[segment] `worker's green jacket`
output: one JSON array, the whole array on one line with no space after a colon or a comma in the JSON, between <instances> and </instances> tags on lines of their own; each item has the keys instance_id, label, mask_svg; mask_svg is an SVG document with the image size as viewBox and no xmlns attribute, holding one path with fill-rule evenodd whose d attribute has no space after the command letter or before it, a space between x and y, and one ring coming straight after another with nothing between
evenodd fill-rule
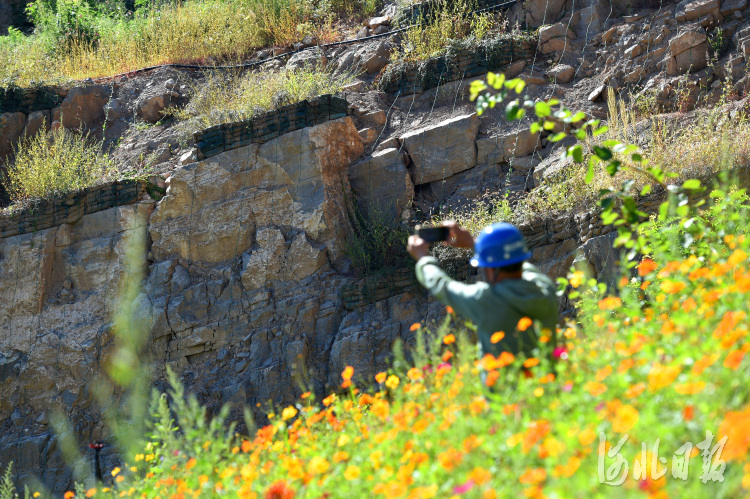
<instances>
[{"instance_id":1,"label":"worker's green jacket","mask_svg":"<svg viewBox=\"0 0 750 499\"><path fill-rule=\"evenodd\" d=\"M551 341L550 346L555 344L555 330L558 319L558 303L555 286L550 278L540 272L534 265L523 263L522 279L506 279L497 284L491 285L485 282L466 284L454 280L439 267L437 258L432 257L423 257L416 263L416 274L419 282L444 304L452 307L455 312L472 321L477 327L480 351L480 356L490 353L496 356L504 350L514 354L522 352L528 355L538 344L537 332L533 326L522 332L516 330L520 318L527 317L540 322L542 327L550 330ZM491 335L500 331L505 333L504 339L494 345L491 341Z\"/></svg>"}]
</instances>

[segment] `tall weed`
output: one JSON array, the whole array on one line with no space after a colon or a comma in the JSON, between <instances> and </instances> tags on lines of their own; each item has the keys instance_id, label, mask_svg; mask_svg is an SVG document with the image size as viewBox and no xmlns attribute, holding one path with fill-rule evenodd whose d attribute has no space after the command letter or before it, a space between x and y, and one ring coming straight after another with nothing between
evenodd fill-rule
<instances>
[{"instance_id":1,"label":"tall weed","mask_svg":"<svg viewBox=\"0 0 750 499\"><path fill-rule=\"evenodd\" d=\"M85 135L79 135L60 127L49 135L38 134L34 137L21 143L13 162L8 168L2 179L7 191L13 201L22 201L28 199L45 198L80 190L116 178L118 171L116 164L101 148L102 144Z\"/></svg>"}]
</instances>

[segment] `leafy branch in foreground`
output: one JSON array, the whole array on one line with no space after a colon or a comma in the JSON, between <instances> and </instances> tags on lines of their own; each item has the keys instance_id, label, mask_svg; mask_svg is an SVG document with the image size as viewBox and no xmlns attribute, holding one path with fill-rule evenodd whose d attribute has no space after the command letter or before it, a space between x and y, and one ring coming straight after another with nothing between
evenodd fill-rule
<instances>
[{"instance_id":1,"label":"leafy branch in foreground","mask_svg":"<svg viewBox=\"0 0 750 499\"><path fill-rule=\"evenodd\" d=\"M531 134L557 131L547 140L558 143L572 133L578 142L562 150L562 160L571 157L576 164L589 163L584 181L589 185L593 180L597 167L601 164L612 178L620 172L629 170L645 177L668 192L674 199L672 203L665 201L660 208L660 218L666 217L672 205L679 216L687 215L691 206L687 201L689 192L703 190L698 179L688 179L680 186L666 184L666 178L677 174L665 174L661 168L649 165L638 146L615 139L605 140L599 143L592 140L605 134L609 128L598 119L588 119L585 112L574 112L564 107L558 99L540 100L535 101L524 95L508 101L505 108L505 118L509 121L522 120L532 110L537 119L530 127ZM619 233L614 246L628 249L629 268L635 266L640 255L649 253L649 249L645 238L637 235L639 223L649 215L638 208L636 197L632 193L635 182L631 179L624 181L620 189L601 189L599 193L603 222L608 225L613 224ZM476 108L479 115L512 96L511 91L520 96L525 87L525 82L519 78L507 80L504 74L496 74L489 72L486 82L481 80L473 81L470 88L472 101L476 100ZM646 184L640 192L640 197L651 193L652 185ZM696 203L693 207L698 208L702 203Z\"/></svg>"}]
</instances>

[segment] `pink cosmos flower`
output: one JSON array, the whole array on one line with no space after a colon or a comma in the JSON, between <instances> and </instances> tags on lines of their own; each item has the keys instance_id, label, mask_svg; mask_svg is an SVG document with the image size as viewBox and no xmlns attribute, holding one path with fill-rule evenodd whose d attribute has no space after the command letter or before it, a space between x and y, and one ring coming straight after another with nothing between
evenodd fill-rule
<instances>
[{"instance_id":1,"label":"pink cosmos flower","mask_svg":"<svg viewBox=\"0 0 750 499\"><path fill-rule=\"evenodd\" d=\"M474 484L473 480L468 480L468 481L461 485L454 487L453 492L455 494L463 494L467 492L473 488Z\"/></svg>"}]
</instances>

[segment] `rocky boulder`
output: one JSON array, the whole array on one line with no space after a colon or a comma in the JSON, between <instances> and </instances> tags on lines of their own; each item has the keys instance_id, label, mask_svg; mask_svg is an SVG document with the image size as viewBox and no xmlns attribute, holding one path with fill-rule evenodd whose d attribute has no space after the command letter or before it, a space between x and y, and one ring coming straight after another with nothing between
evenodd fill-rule
<instances>
[{"instance_id":1,"label":"rocky boulder","mask_svg":"<svg viewBox=\"0 0 750 499\"><path fill-rule=\"evenodd\" d=\"M564 84L568 83L574 79L575 73L575 69L569 65L563 64L559 64L554 66L547 71L547 76L555 82L559 84Z\"/></svg>"},{"instance_id":2,"label":"rocky boulder","mask_svg":"<svg viewBox=\"0 0 750 499\"><path fill-rule=\"evenodd\" d=\"M366 216L380 215L387 221L394 221L400 218L404 209L410 206L414 193L414 187L410 176L403 163L398 148L388 148L374 153L366 159L352 166L349 173L349 180L356 197L359 207Z\"/></svg>"},{"instance_id":3,"label":"rocky boulder","mask_svg":"<svg viewBox=\"0 0 750 499\"><path fill-rule=\"evenodd\" d=\"M523 4L525 12L525 17L526 23L529 27L536 28L546 24L553 23L560 19L565 7L566 0L529 0Z\"/></svg>"},{"instance_id":4,"label":"rocky boulder","mask_svg":"<svg viewBox=\"0 0 750 499\"><path fill-rule=\"evenodd\" d=\"M287 62L286 67L292 69L298 69L306 67L311 68L323 68L328 64L328 60L322 50L316 47L312 49L307 50L294 54Z\"/></svg>"},{"instance_id":5,"label":"rocky boulder","mask_svg":"<svg viewBox=\"0 0 750 499\"><path fill-rule=\"evenodd\" d=\"M51 122L51 118L50 111L46 110L41 111L37 111L30 113L27 119L24 134L28 139L39 133L45 133L50 130Z\"/></svg>"},{"instance_id":6,"label":"rocky boulder","mask_svg":"<svg viewBox=\"0 0 750 499\"><path fill-rule=\"evenodd\" d=\"M337 66L337 71L341 72L354 70L360 68L370 74L377 74L388 64L392 50L392 44L387 40L383 39L364 44L360 47L352 49L340 56Z\"/></svg>"},{"instance_id":7,"label":"rocky boulder","mask_svg":"<svg viewBox=\"0 0 750 499\"><path fill-rule=\"evenodd\" d=\"M570 42L575 38L575 34L569 29L568 25L561 23L557 23L552 25L542 27L539 31L539 43L540 51L544 54L548 54L566 49L570 49Z\"/></svg>"},{"instance_id":8,"label":"rocky boulder","mask_svg":"<svg viewBox=\"0 0 750 499\"><path fill-rule=\"evenodd\" d=\"M6 113L0 114L0 162L14 153L14 148L23 134L27 116L23 113L17 112L15 113Z\"/></svg>"},{"instance_id":9,"label":"rocky boulder","mask_svg":"<svg viewBox=\"0 0 750 499\"><path fill-rule=\"evenodd\" d=\"M512 158L520 158L531 154L541 147L538 133L532 134L527 126L522 126L516 131L506 132L498 135L479 139L476 143L477 149L477 165L493 164L497 164L505 162Z\"/></svg>"},{"instance_id":10,"label":"rocky boulder","mask_svg":"<svg viewBox=\"0 0 750 499\"><path fill-rule=\"evenodd\" d=\"M670 40L669 45L669 53L666 60L666 69L668 75L676 75L688 72L694 73L707 67L708 63L708 54L709 46L707 36L702 28L684 30Z\"/></svg>"},{"instance_id":11,"label":"rocky boulder","mask_svg":"<svg viewBox=\"0 0 750 499\"><path fill-rule=\"evenodd\" d=\"M319 244L327 247L334 258L338 257L347 232L348 222L345 206L349 166L364 152L361 139L351 119L347 117L290 133L264 144L255 144L225 152L205 160L189 164L174 171L169 178L166 196L160 201L151 218L150 233L153 241L152 253L157 260L179 257L199 266L231 261L252 247L257 228L284 226L302 231Z\"/></svg>"},{"instance_id":12,"label":"rocky boulder","mask_svg":"<svg viewBox=\"0 0 750 499\"><path fill-rule=\"evenodd\" d=\"M163 111L169 107L176 105L181 96L179 93L173 91L160 89L158 92L147 92L138 99L136 103L137 114L140 118L149 123L156 123L163 118Z\"/></svg>"},{"instance_id":13,"label":"rocky boulder","mask_svg":"<svg viewBox=\"0 0 750 499\"><path fill-rule=\"evenodd\" d=\"M714 19L719 19L720 4L720 0L682 0L677 6L675 10L675 19L681 22L699 19L705 15L710 14L714 15Z\"/></svg>"},{"instance_id":14,"label":"rocky boulder","mask_svg":"<svg viewBox=\"0 0 750 499\"><path fill-rule=\"evenodd\" d=\"M243 271L240 279L245 290L254 290L264 286L269 281L282 279L281 273L287 248L284 236L279 229L272 228L263 228L256 233L256 248L250 252L243 254Z\"/></svg>"},{"instance_id":15,"label":"rocky boulder","mask_svg":"<svg viewBox=\"0 0 750 499\"><path fill-rule=\"evenodd\" d=\"M415 185L441 180L461 171L471 168L476 164L476 151L475 142L479 126L479 119L475 112L471 114L456 117L407 133L400 137L400 141L407 152L411 161L410 170Z\"/></svg>"},{"instance_id":16,"label":"rocky boulder","mask_svg":"<svg viewBox=\"0 0 750 499\"><path fill-rule=\"evenodd\" d=\"M111 94L111 90L109 86L105 85L94 85L83 87L77 87L70 90L60 106L60 119L63 127L70 129L90 129L102 124L105 118L104 107L107 103Z\"/></svg>"}]
</instances>

